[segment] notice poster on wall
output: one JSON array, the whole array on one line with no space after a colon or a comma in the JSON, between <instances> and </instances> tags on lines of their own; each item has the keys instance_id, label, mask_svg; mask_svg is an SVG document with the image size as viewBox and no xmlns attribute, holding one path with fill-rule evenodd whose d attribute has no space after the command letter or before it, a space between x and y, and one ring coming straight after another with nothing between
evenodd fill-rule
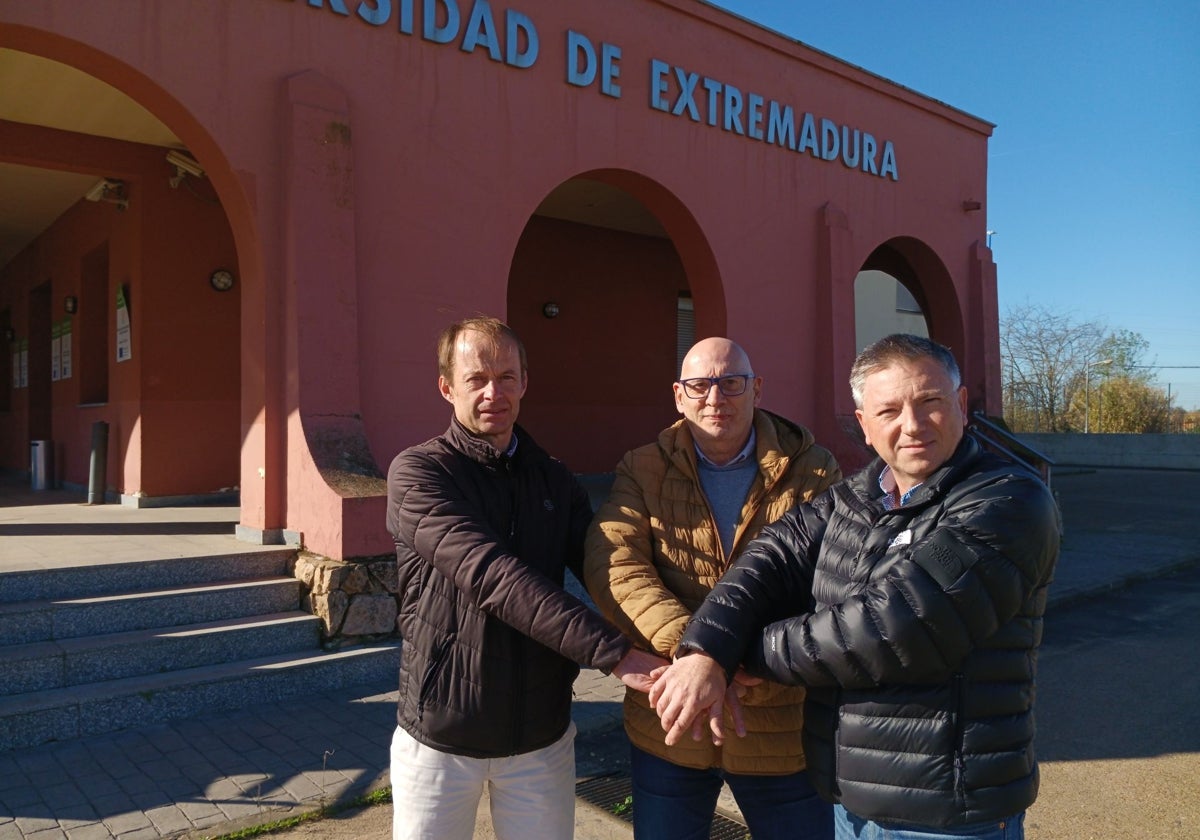
<instances>
[{"instance_id":1,"label":"notice poster on wall","mask_svg":"<svg viewBox=\"0 0 1200 840\"><path fill-rule=\"evenodd\" d=\"M124 287L120 286L117 291L116 310L116 325L117 329L116 356L117 363L131 359L131 330L129 312Z\"/></svg>"},{"instance_id":2,"label":"notice poster on wall","mask_svg":"<svg viewBox=\"0 0 1200 840\"><path fill-rule=\"evenodd\" d=\"M61 323L53 323L51 326L51 382L59 381L61 377Z\"/></svg>"},{"instance_id":3,"label":"notice poster on wall","mask_svg":"<svg viewBox=\"0 0 1200 840\"><path fill-rule=\"evenodd\" d=\"M72 322L69 317L61 323L60 356L61 379L70 379L72 376Z\"/></svg>"},{"instance_id":4,"label":"notice poster on wall","mask_svg":"<svg viewBox=\"0 0 1200 840\"><path fill-rule=\"evenodd\" d=\"M21 342L15 340L12 344L12 375L11 379L14 388L18 388L22 387L20 374L21 368L21 354L20 352Z\"/></svg>"}]
</instances>

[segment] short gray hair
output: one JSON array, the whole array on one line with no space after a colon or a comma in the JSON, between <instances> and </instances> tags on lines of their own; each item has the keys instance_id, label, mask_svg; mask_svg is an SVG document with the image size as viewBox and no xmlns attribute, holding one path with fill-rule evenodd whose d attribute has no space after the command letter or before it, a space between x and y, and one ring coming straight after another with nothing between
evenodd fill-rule
<instances>
[{"instance_id":1,"label":"short gray hair","mask_svg":"<svg viewBox=\"0 0 1200 840\"><path fill-rule=\"evenodd\" d=\"M952 381L955 391L961 386L961 374L951 349L927 338L911 334L898 333L887 336L873 343L860 352L853 363L849 379L855 406L862 409L865 381L868 376L898 361L912 361L930 357L940 364Z\"/></svg>"}]
</instances>

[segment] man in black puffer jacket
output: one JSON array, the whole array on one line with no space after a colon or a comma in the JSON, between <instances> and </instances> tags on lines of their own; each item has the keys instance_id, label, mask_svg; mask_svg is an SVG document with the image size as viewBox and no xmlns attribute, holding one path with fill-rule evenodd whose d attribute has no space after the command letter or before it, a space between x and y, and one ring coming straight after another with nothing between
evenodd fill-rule
<instances>
[{"instance_id":1,"label":"man in black puffer jacket","mask_svg":"<svg viewBox=\"0 0 1200 840\"><path fill-rule=\"evenodd\" d=\"M715 738L723 737L720 705L727 678L739 664L765 679L807 686L804 739L811 778L820 793L835 803L836 838L1023 838L1023 813L1036 797L1039 780L1034 755L1034 681L1046 596L1059 550L1059 512L1047 487L1033 474L983 450L965 433L966 395L951 351L925 338L894 334L861 352L850 375L857 418L879 458L866 469L789 512L752 542L693 617L680 643L677 661L650 693L670 739L678 739L708 709Z\"/></svg>"},{"instance_id":2,"label":"man in black puffer jacket","mask_svg":"<svg viewBox=\"0 0 1200 840\"><path fill-rule=\"evenodd\" d=\"M565 567L581 576L584 538L592 514L587 495L564 465L548 456L515 422L526 385L526 352L511 329L494 318L474 318L451 325L438 340L439 390L455 409L449 430L441 436L403 451L393 460L388 477L387 525L396 543L401 604L397 622L403 640L397 727L392 741L391 764L395 838L471 839L482 788L489 786L494 831L500 840L565 840L574 834L574 731L570 718L571 687L581 664L611 672L631 687L649 689L649 672L666 661L634 648L613 625L563 589Z\"/></svg>"}]
</instances>

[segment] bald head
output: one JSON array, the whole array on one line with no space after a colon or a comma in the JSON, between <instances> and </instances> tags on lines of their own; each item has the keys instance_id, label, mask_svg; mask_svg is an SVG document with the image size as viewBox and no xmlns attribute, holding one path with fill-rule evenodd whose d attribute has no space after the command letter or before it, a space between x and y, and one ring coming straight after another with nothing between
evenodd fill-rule
<instances>
[{"instance_id":1,"label":"bald head","mask_svg":"<svg viewBox=\"0 0 1200 840\"><path fill-rule=\"evenodd\" d=\"M700 341L687 352L681 367L680 379L673 386L677 409L684 417L701 452L716 464L726 463L739 453L749 439L756 407L760 399L761 379L755 376L747 353L736 343L724 337L712 337Z\"/></svg>"},{"instance_id":2,"label":"bald head","mask_svg":"<svg viewBox=\"0 0 1200 840\"><path fill-rule=\"evenodd\" d=\"M740 346L728 338L720 337L711 337L702 340L694 345L685 356L680 373L680 379L702 376L717 375L707 372L714 361L718 360L732 366L730 370L737 373L751 373L752 369L748 355Z\"/></svg>"}]
</instances>

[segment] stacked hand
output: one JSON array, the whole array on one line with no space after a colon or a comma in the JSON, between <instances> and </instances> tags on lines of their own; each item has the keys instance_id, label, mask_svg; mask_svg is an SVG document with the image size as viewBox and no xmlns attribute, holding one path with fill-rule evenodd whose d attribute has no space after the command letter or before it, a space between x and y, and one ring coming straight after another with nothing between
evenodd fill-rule
<instances>
[{"instance_id":1,"label":"stacked hand","mask_svg":"<svg viewBox=\"0 0 1200 840\"><path fill-rule=\"evenodd\" d=\"M648 693L650 702L657 712L666 735L666 743L673 746L690 729L694 740L701 740L706 715L713 743L719 745L724 742L726 735L724 712L727 708L734 730L740 738L746 734L741 701L748 687L762 682L738 670L731 683L727 683L724 671L711 657L701 653L688 654L670 664L656 655L632 649L613 671L627 686Z\"/></svg>"}]
</instances>

